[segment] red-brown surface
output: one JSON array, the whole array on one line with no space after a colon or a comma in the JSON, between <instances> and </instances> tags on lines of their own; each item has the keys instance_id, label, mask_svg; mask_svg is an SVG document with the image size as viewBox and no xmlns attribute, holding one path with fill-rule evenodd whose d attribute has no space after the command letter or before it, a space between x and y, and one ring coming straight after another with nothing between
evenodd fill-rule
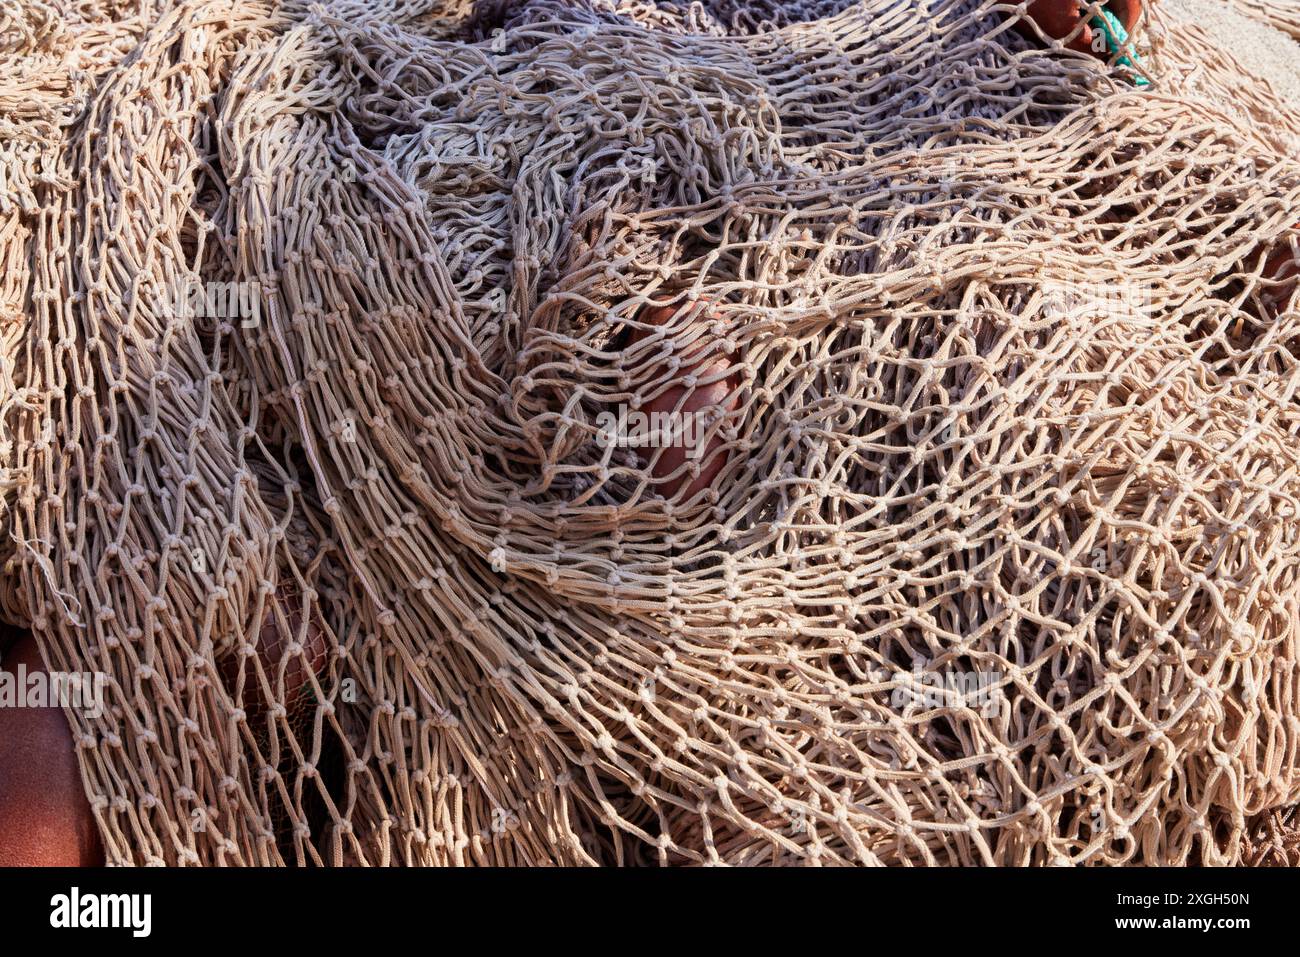
<instances>
[{"instance_id":1,"label":"red-brown surface","mask_svg":"<svg viewBox=\"0 0 1300 957\"><path fill-rule=\"evenodd\" d=\"M670 387L645 404L640 410L648 414L677 412L686 416L718 405L724 412L734 411L740 398L735 392L741 378L738 372L726 376L726 372L734 363L725 356L703 357L692 363L692 354L705 351L701 348L686 354L675 376L680 380L692 375L704 382L690 387L684 384ZM687 500L711 485L728 460L727 452L718 450L723 443L721 435L714 434L694 461L701 465L700 474L692 480L688 469L657 487L665 497L672 497L685 487L681 500ZM672 445L661 450L655 459L655 449L644 449L639 452L644 465L653 461L651 472L655 479L665 479L693 459L687 454L693 451L682 445ZM694 307L695 303L648 308L640 317L640 321L656 325L666 324L683 310ZM642 340L649 332L639 331L631 337L633 343ZM705 311L704 315L710 322L714 315ZM656 375L662 370L655 368L651 374ZM716 381L708 381L721 375Z\"/></svg>"},{"instance_id":2,"label":"red-brown surface","mask_svg":"<svg viewBox=\"0 0 1300 957\"><path fill-rule=\"evenodd\" d=\"M1054 39L1063 39L1070 35L1081 20L1090 19L1089 5L1075 0L1035 0L1028 7L1028 17L1035 22L1046 35ZM1104 7L1117 17L1127 32L1131 34L1140 16L1141 10L1141 0L1112 0ZM1066 45L1069 49L1106 56L1115 51L1102 54L1092 48L1094 29L1085 23L1079 33ZM1034 31L1021 21L1021 29L1024 34L1032 36Z\"/></svg>"},{"instance_id":3,"label":"red-brown surface","mask_svg":"<svg viewBox=\"0 0 1300 957\"><path fill-rule=\"evenodd\" d=\"M98 832L83 786L70 726L61 708L34 708L4 707L0 709L0 866L95 866L104 863ZM35 639L30 633L22 633L9 644L0 661L0 668L16 676L20 663L28 673L45 670Z\"/></svg>"},{"instance_id":4,"label":"red-brown surface","mask_svg":"<svg viewBox=\"0 0 1300 957\"><path fill-rule=\"evenodd\" d=\"M257 656L273 692L279 691L278 676L280 663L293 642L298 641L302 626L303 600L297 588L282 583L275 593L274 604L268 605L257 641ZM290 712L303 701L311 690L310 677L313 672L319 675L326 665L328 657L328 640L313 614L302 640L302 651L289 657L285 665L283 700ZM263 716L268 703L256 670L250 662L245 667L243 706L251 719ZM222 661L222 673L229 692L235 693L240 660L237 651ZM277 610L286 618L290 633L286 636L279 625Z\"/></svg>"}]
</instances>

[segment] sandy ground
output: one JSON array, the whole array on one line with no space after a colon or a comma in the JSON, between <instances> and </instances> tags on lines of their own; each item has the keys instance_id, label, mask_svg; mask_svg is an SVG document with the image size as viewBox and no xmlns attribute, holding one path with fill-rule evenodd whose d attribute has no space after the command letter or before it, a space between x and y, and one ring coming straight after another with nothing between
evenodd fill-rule
<instances>
[{"instance_id":1,"label":"sandy ground","mask_svg":"<svg viewBox=\"0 0 1300 957\"><path fill-rule=\"evenodd\" d=\"M1300 43L1270 25L1251 18L1220 0L1164 0L1159 9L1171 20L1171 28L1176 29L1181 25L1195 23L1212 34L1221 38L1224 44L1245 68L1269 81L1277 92L1295 108L1300 111Z\"/></svg>"}]
</instances>

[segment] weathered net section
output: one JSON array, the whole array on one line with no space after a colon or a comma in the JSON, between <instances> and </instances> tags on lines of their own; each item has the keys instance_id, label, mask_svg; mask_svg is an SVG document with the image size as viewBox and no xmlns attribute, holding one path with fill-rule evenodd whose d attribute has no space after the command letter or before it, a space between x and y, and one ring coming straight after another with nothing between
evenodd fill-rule
<instances>
[{"instance_id":1,"label":"weathered net section","mask_svg":"<svg viewBox=\"0 0 1300 957\"><path fill-rule=\"evenodd\" d=\"M978 0L679 4L632 2L55 3L0 1L0 264L4 613L36 633L51 666L109 674L105 714L73 713L85 780L111 863L1266 863L1293 855L1300 730L1300 303L1296 282L1300 118L1202 32L1139 29L1149 88L1121 67L1020 36L1015 6ZM605 413L685 407L679 397L710 389L703 456L608 442ZM1295 30L1294 6L1260 6Z\"/></svg>"}]
</instances>

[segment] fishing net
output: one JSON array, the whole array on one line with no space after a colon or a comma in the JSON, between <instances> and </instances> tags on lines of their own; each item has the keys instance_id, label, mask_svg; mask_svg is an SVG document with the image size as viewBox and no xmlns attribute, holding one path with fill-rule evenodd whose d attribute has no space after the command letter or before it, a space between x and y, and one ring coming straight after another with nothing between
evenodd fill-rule
<instances>
[{"instance_id":1,"label":"fishing net","mask_svg":"<svg viewBox=\"0 0 1300 957\"><path fill-rule=\"evenodd\" d=\"M296 3L0 0L0 398L4 616L34 631L51 668L107 674L103 714L68 712L108 862L122 864L1181 864L1274 863L1294 856L1300 726L1300 301L1296 288L1300 116L1203 29L1178 28L1151 2L1134 37L1134 68L1022 33L1025 6L981 0L373 2ZM700 416L694 454L613 434L647 412ZM1255 1L1240 8L1297 32L1294 5Z\"/></svg>"}]
</instances>

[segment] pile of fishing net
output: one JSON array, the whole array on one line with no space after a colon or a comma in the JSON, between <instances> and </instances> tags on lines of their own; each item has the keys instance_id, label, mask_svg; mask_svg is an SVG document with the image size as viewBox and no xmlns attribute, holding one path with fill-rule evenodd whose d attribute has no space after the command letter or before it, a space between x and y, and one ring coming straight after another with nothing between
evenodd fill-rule
<instances>
[{"instance_id":1,"label":"pile of fishing net","mask_svg":"<svg viewBox=\"0 0 1300 957\"><path fill-rule=\"evenodd\" d=\"M1020 34L1025 6L982 0L653 3L642 0L207 2L0 0L0 275L4 616L34 631L51 668L107 674L103 714L71 711L87 790L110 863L892 864L1227 863L1284 859L1296 849L1289 807L1300 799L1300 298L1296 292L1300 117L1203 30L1170 30L1159 3L1148 4L1128 66ZM612 443L601 422L705 383L714 390L703 456ZM1253 3L1272 23L1300 32L1295 6Z\"/></svg>"}]
</instances>

